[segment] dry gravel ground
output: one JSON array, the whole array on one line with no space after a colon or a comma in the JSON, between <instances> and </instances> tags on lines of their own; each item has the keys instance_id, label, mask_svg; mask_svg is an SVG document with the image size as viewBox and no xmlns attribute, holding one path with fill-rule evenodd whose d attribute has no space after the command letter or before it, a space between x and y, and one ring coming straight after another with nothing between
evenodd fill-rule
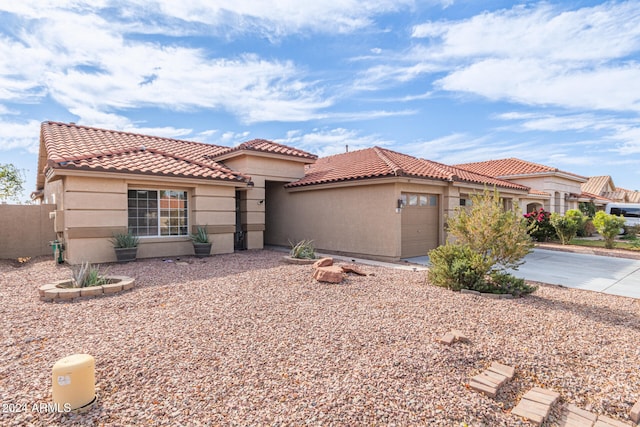
<instances>
[{"instance_id":1,"label":"dry gravel ground","mask_svg":"<svg viewBox=\"0 0 640 427\"><path fill-rule=\"evenodd\" d=\"M0 425L116 425L370 425L505 426L529 425L509 412L528 389L536 385L560 391L563 404L570 403L623 420L640 395L640 300L544 285L533 295L516 300L492 300L445 290L425 284L425 273L365 266L368 277L351 276L341 285L318 284L311 277L311 267L281 264L281 252L251 251L204 259L189 258L186 266L155 259L110 266L110 273L135 276L138 287L119 295L65 303L40 302L36 288L48 280L69 278L69 267L56 266L50 258L35 259L20 267L9 261L0 261L0 320L0 395L2 404L29 405L25 413L0 413ZM51 369L57 360L73 353L90 353L96 360L97 405L86 414L52 414L31 411L32 404L51 402ZM516 376L493 400L466 388L469 378L486 368L492 360L517 367ZM472 341L443 346L435 341L450 329L461 329ZM556 409L545 425L555 425L559 413Z\"/></svg>"}]
</instances>

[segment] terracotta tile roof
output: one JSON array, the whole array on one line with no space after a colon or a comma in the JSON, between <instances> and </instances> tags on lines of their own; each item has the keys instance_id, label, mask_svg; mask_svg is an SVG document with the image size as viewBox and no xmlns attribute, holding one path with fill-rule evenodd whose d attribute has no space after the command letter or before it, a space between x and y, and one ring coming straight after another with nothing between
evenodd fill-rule
<instances>
[{"instance_id":1,"label":"terracotta tile roof","mask_svg":"<svg viewBox=\"0 0 640 427\"><path fill-rule=\"evenodd\" d=\"M46 150L46 165L51 168L73 168L93 170L213 179L248 182L250 177L231 170L218 161L219 157L236 151L247 150L275 153L315 160L316 156L284 145L265 140L254 140L246 142L234 148L174 139L54 122L44 122L41 126L41 139Z\"/></svg>"},{"instance_id":2,"label":"terracotta tile roof","mask_svg":"<svg viewBox=\"0 0 640 427\"><path fill-rule=\"evenodd\" d=\"M583 192L577 197L580 199L592 199L600 204L605 203L611 202L614 201L610 199L603 196L588 192Z\"/></svg>"},{"instance_id":3,"label":"terracotta tile roof","mask_svg":"<svg viewBox=\"0 0 640 427\"><path fill-rule=\"evenodd\" d=\"M506 158L508 159L493 160L454 165L457 167L474 172L496 177L505 178L520 175L529 175L555 173L559 173L575 177L580 180L585 180L588 178L551 167L515 158Z\"/></svg>"},{"instance_id":4,"label":"terracotta tile roof","mask_svg":"<svg viewBox=\"0 0 640 427\"><path fill-rule=\"evenodd\" d=\"M581 184L581 191L585 193L589 193L597 195L602 195L606 192L616 188L610 176L606 175L607 176L595 176L589 177L587 182Z\"/></svg>"},{"instance_id":5,"label":"terracotta tile roof","mask_svg":"<svg viewBox=\"0 0 640 427\"><path fill-rule=\"evenodd\" d=\"M471 172L454 167L431 161L414 157L379 147L365 149L321 158L307 168L304 178L292 183L287 184L286 187L294 187L375 178L399 176L417 177L447 181L460 181L498 186L526 191L528 187L518 184Z\"/></svg>"},{"instance_id":6,"label":"terracotta tile roof","mask_svg":"<svg viewBox=\"0 0 640 427\"><path fill-rule=\"evenodd\" d=\"M95 170L115 172L147 174L192 178L204 178L234 181L249 181L249 177L230 170L220 165L211 163L205 164L182 158L151 148L143 148L108 152L98 155L91 154L68 158L61 162L50 162L51 167L56 168Z\"/></svg>"},{"instance_id":7,"label":"terracotta tile roof","mask_svg":"<svg viewBox=\"0 0 640 427\"><path fill-rule=\"evenodd\" d=\"M285 155L290 156L303 158L311 160L316 160L317 156L302 150L267 140L261 139L253 139L255 140L248 141L228 150L225 154L243 150Z\"/></svg>"}]
</instances>

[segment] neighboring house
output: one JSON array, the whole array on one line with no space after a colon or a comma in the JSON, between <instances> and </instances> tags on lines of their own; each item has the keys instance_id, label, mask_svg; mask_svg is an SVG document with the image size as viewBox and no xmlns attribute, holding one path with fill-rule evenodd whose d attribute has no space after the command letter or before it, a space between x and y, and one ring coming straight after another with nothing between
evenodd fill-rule
<instances>
[{"instance_id":1,"label":"neighboring house","mask_svg":"<svg viewBox=\"0 0 640 427\"><path fill-rule=\"evenodd\" d=\"M610 202L629 203L640 203L640 192L627 190L616 186L610 176L595 176L593 177L589 177L588 181L582 184L581 186L583 193L593 196L593 200L592 200L598 209L604 209L605 205Z\"/></svg>"},{"instance_id":2,"label":"neighboring house","mask_svg":"<svg viewBox=\"0 0 640 427\"><path fill-rule=\"evenodd\" d=\"M530 212L541 207L550 212L557 212L563 214L570 209L577 209L579 201L588 201L582 195L581 185L587 181L586 177L581 176L552 167L534 163L515 158L506 158L508 159L493 160L455 165L458 167L470 171L484 174L526 186L531 189L530 193L520 201L520 206L523 211Z\"/></svg>"},{"instance_id":3,"label":"neighboring house","mask_svg":"<svg viewBox=\"0 0 640 427\"><path fill-rule=\"evenodd\" d=\"M445 218L456 209L469 203L472 194L497 187L507 206L528 195L529 188L523 185L483 175L427 160L417 158L379 147L375 147L321 158L307 166L304 178L282 186L267 186L267 226L265 232L265 242L284 246L289 240L314 239L317 248L350 255L389 260L425 255L430 250L445 242Z\"/></svg>"},{"instance_id":4,"label":"neighboring house","mask_svg":"<svg viewBox=\"0 0 640 427\"><path fill-rule=\"evenodd\" d=\"M65 259L72 264L84 261L105 262L116 261L110 238L115 234L130 231L142 237L137 257L181 256L194 253L189 236L198 225L206 226L213 240L212 253L228 253L238 249L262 248L265 225L265 188L276 182L281 185L304 177L304 166L315 161L317 156L290 147L263 140L253 140L233 148L53 122L43 122L41 128L36 197L43 202L56 204L54 227L58 237L65 245Z\"/></svg>"}]
</instances>

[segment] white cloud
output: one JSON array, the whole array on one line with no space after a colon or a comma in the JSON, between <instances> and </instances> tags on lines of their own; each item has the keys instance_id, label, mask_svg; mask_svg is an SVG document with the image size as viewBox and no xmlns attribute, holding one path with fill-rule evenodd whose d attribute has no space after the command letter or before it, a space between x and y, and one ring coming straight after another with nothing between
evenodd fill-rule
<instances>
[{"instance_id":1,"label":"white cloud","mask_svg":"<svg viewBox=\"0 0 640 427\"><path fill-rule=\"evenodd\" d=\"M341 128L335 128L333 129L315 129L311 132L305 132L298 130L293 130L288 132L286 138L274 140L275 142L298 147L322 157L345 152L348 146L349 152L374 146L381 146L390 145L391 141L384 139L377 135L363 135L357 130Z\"/></svg>"},{"instance_id":2,"label":"white cloud","mask_svg":"<svg viewBox=\"0 0 640 427\"><path fill-rule=\"evenodd\" d=\"M479 95L494 101L506 101L530 105L556 105L564 108L588 110L640 111L640 64L629 58L640 50L640 2L610 2L568 11L563 4L553 5L545 2L532 5L481 13L465 20L429 22L414 26L412 36L423 43L412 47L400 55L387 58L386 64L372 66L361 78L360 87L369 90L417 79L425 75L445 74L435 82L435 87L445 91Z\"/></svg>"},{"instance_id":3,"label":"white cloud","mask_svg":"<svg viewBox=\"0 0 640 427\"><path fill-rule=\"evenodd\" d=\"M628 111L640 111L640 64L600 67L593 69L571 69L567 67L533 60L499 59L487 59L457 70L437 81L436 85L445 90L467 92L483 96L492 100L504 100L532 105L556 105L568 108Z\"/></svg>"},{"instance_id":4,"label":"white cloud","mask_svg":"<svg viewBox=\"0 0 640 427\"><path fill-rule=\"evenodd\" d=\"M11 121L7 121L1 118L0 119L0 151L13 150L11 149L22 148L31 153L38 153L39 146L40 122L32 120L22 123Z\"/></svg>"},{"instance_id":5,"label":"white cloud","mask_svg":"<svg viewBox=\"0 0 640 427\"><path fill-rule=\"evenodd\" d=\"M600 60L624 57L630 53L637 51L640 34L640 5L636 2L607 2L602 4L570 11L563 10L563 6L540 3L530 6L516 6L511 9L482 13L466 20L431 22L415 26L412 35L417 38L440 38L433 51L451 58L495 57L510 58L521 57L568 61Z\"/></svg>"},{"instance_id":6,"label":"white cloud","mask_svg":"<svg viewBox=\"0 0 640 427\"><path fill-rule=\"evenodd\" d=\"M584 140L572 143L572 147L588 147L592 150L615 152L622 156L640 153L640 118L624 117L619 117L612 115L598 115L589 113L556 115L547 113L528 113L510 112L494 116L498 120L516 121L515 125L507 128L514 131L573 132L591 133L594 135L591 140ZM590 156L592 163L595 157Z\"/></svg>"},{"instance_id":7,"label":"white cloud","mask_svg":"<svg viewBox=\"0 0 640 427\"><path fill-rule=\"evenodd\" d=\"M79 116L81 121L119 124L121 118L113 111L150 106L183 111L198 108L225 110L234 114L245 123L268 121L301 121L316 117L319 111L333 104L315 83L304 81L305 73L289 61L267 60L247 54L232 58L212 58L202 50L179 46L164 46L154 43L126 40L117 25L103 17L90 13L80 14L54 9L47 16L28 24L31 28L16 35L19 39L0 38L0 55L17 59L0 63L0 99L24 103L35 102L49 95L63 106Z\"/></svg>"},{"instance_id":8,"label":"white cloud","mask_svg":"<svg viewBox=\"0 0 640 427\"><path fill-rule=\"evenodd\" d=\"M258 0L220 0L213 2L206 0L188 0L177 2L170 0L154 0L155 5L164 15L186 21L224 27L226 31L236 32L253 31L260 31L271 37L300 32L309 29L316 32L345 33L372 25L373 17L379 14L404 9L413 4L413 0L376 0L364 2L356 0L326 0L319 2L301 2L297 0L278 0L266 2ZM149 0L137 1L140 7L149 8Z\"/></svg>"}]
</instances>

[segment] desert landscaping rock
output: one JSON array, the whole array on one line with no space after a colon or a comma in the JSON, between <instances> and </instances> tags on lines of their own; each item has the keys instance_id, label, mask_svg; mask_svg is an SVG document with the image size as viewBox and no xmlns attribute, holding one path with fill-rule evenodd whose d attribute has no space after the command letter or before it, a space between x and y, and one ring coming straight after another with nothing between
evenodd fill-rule
<instances>
[{"instance_id":1,"label":"desert landscaping rock","mask_svg":"<svg viewBox=\"0 0 640 427\"><path fill-rule=\"evenodd\" d=\"M36 258L18 268L8 261L0 261L0 401L28 405L51 402L51 369L56 361L71 354L86 353L95 357L97 405L82 415L36 412L0 413L1 426L252 425L384 425L510 427L530 425L510 412L526 391L538 385L560 392L563 402L628 423L631 409L640 398L640 300L542 284L533 295L511 300L493 300L426 285L426 273L367 266L368 276L348 275L343 286L321 286L311 277L310 266L281 263L282 253L250 250L181 265L156 259L111 265L108 273L136 278L135 290L110 297L80 299L70 303L52 304L39 300L38 285L70 277L70 268L56 265L50 257ZM491 360L516 368L516 374L493 399L467 388L468 379L487 368ZM469 344L444 346L436 340L450 330L460 330L472 340ZM557 426L562 411L552 410L544 426Z\"/></svg>"},{"instance_id":2,"label":"desert landscaping rock","mask_svg":"<svg viewBox=\"0 0 640 427\"><path fill-rule=\"evenodd\" d=\"M325 258L321 258L314 262L313 267L316 269L322 267L326 267L333 266L334 262L333 258L329 257L323 257Z\"/></svg>"},{"instance_id":3,"label":"desert landscaping rock","mask_svg":"<svg viewBox=\"0 0 640 427\"><path fill-rule=\"evenodd\" d=\"M313 278L320 282L335 283L341 283L344 278L344 273L341 267L337 266L328 266L324 267L319 267L315 268L313 274Z\"/></svg>"}]
</instances>

